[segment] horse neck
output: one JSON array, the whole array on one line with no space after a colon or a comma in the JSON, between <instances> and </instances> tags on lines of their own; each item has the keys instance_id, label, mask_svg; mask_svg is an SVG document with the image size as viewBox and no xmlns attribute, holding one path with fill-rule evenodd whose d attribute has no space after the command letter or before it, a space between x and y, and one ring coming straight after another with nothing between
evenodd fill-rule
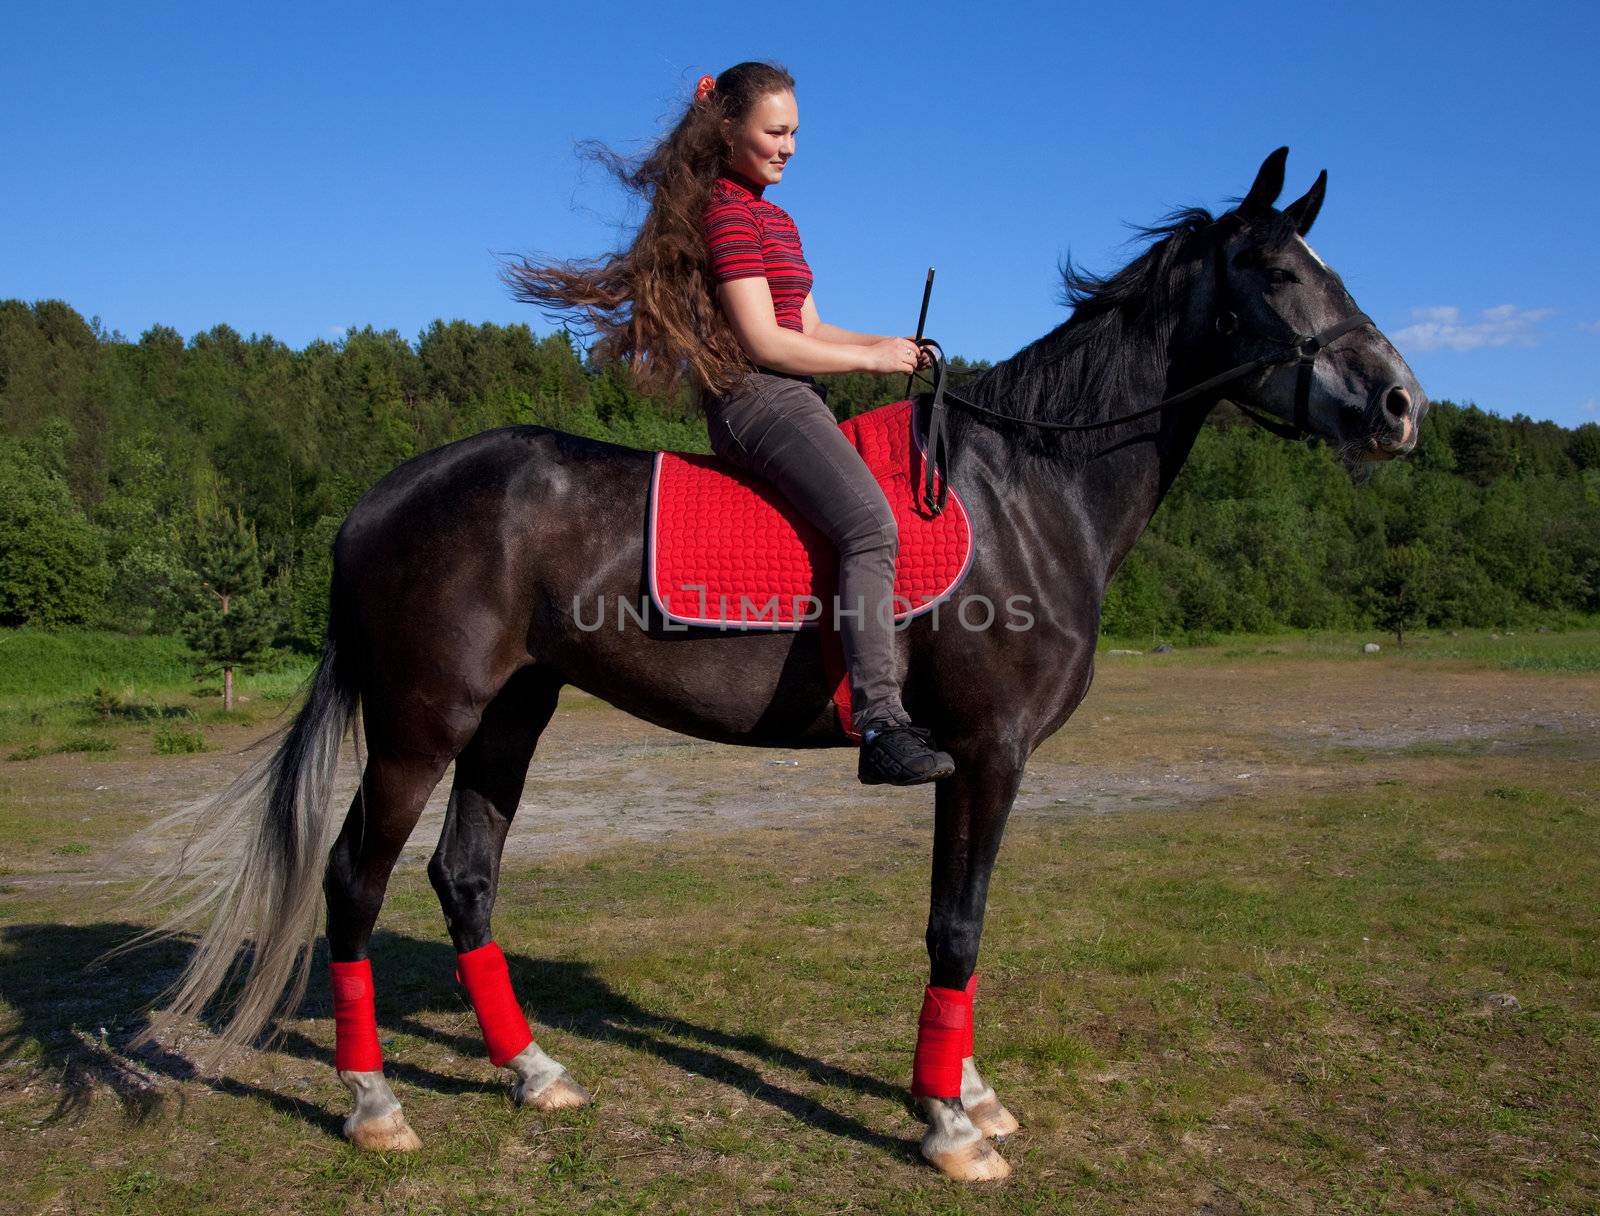
<instances>
[{"instance_id":1,"label":"horse neck","mask_svg":"<svg viewBox=\"0 0 1600 1216\"><path fill-rule=\"evenodd\" d=\"M1205 418L1215 401L1192 404L1131 425L1143 428L1134 435L1120 432L1103 453L1068 475L1081 505L1086 531L1095 537L1102 560L1100 571L1103 585L1108 582L1152 519L1191 452Z\"/></svg>"},{"instance_id":2,"label":"horse neck","mask_svg":"<svg viewBox=\"0 0 1600 1216\"><path fill-rule=\"evenodd\" d=\"M1188 457L1215 399L1193 402L1136 421L1070 437L1056 445L1056 454L1038 451L1038 435L1017 427L966 424L962 442L988 470L992 483L1010 487L1003 510L1035 534L1051 538L1064 559L1107 583L1154 515ZM1082 422L1103 421L1146 408L1204 378L1203 344L1196 339L1197 327L1186 304L1162 333L1122 333L1058 359L1042 342L1007 380L1012 390L990 394L983 403L1003 412L1007 396L1038 401L1034 416ZM1112 349L1123 343L1119 373L1113 376L1093 362L1093 352ZM1049 377L1049 384L1028 384L1030 364L1039 378ZM1126 328L1119 318L1110 318L1105 324Z\"/></svg>"}]
</instances>

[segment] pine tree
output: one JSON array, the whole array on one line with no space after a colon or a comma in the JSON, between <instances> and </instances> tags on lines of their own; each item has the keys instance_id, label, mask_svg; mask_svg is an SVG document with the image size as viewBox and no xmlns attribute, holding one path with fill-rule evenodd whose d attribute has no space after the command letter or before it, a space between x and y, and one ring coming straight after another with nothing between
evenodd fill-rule
<instances>
[{"instance_id":1,"label":"pine tree","mask_svg":"<svg viewBox=\"0 0 1600 1216\"><path fill-rule=\"evenodd\" d=\"M1426 620L1436 601L1436 582L1433 555L1424 543L1416 542L1393 547L1385 555L1371 584L1365 589L1367 602L1375 624L1395 635L1398 646L1404 647L1404 631L1409 626Z\"/></svg>"},{"instance_id":2,"label":"pine tree","mask_svg":"<svg viewBox=\"0 0 1600 1216\"><path fill-rule=\"evenodd\" d=\"M274 629L272 598L265 584L263 567L254 525L246 520L242 512L225 508L213 515L199 517L197 530L188 537L186 558L195 582L196 607L184 620L183 633L186 641L202 660L201 673L220 669L224 675L224 709L233 709L233 677L235 668L247 671L265 658Z\"/></svg>"},{"instance_id":3,"label":"pine tree","mask_svg":"<svg viewBox=\"0 0 1600 1216\"><path fill-rule=\"evenodd\" d=\"M33 438L19 441L0 434L0 627L31 625L48 628L94 622L99 618L110 575L100 534L90 524L74 497L65 474L70 430L61 419L50 419Z\"/></svg>"}]
</instances>

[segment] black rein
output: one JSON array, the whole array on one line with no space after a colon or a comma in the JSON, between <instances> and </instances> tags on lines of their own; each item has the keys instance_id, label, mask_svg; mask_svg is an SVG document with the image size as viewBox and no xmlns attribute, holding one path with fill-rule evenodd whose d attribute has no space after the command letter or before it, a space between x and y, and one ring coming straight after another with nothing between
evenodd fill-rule
<instances>
[{"instance_id":1,"label":"black rein","mask_svg":"<svg viewBox=\"0 0 1600 1216\"><path fill-rule=\"evenodd\" d=\"M1053 431L1089 431L1122 425L1192 401L1258 370L1294 361L1298 363L1294 420L1292 427L1240 403L1240 407L1264 428L1289 438L1309 433L1309 401L1315 361L1319 353L1341 337L1361 327L1375 324L1364 313L1358 312L1310 336L1294 333L1276 340L1279 349L1236 366L1143 409L1098 422L1066 423L1027 419L994 411L953 393L945 387L946 358L938 341L920 336L916 342L935 351L934 389L928 424L924 460L924 500L932 516L942 513L948 499L948 452L945 439L945 405L946 401L1000 422ZM1225 241L1218 243L1215 270L1217 300L1224 298L1226 290ZM1216 324L1219 333L1231 334L1239 328L1238 316L1230 310L1220 311Z\"/></svg>"}]
</instances>

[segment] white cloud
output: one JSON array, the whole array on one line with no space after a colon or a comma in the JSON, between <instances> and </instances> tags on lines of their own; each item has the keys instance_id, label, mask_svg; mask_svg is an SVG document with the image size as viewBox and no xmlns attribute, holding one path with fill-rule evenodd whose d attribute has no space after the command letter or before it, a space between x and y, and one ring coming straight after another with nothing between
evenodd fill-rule
<instances>
[{"instance_id":1,"label":"white cloud","mask_svg":"<svg viewBox=\"0 0 1600 1216\"><path fill-rule=\"evenodd\" d=\"M1452 306L1413 308L1411 314L1413 323L1392 335L1397 345L1403 348L1422 351L1441 349L1463 351L1510 345L1534 345L1540 337L1539 328L1542 322L1554 314L1554 308L1521 309L1514 305L1506 304L1483 310L1474 319L1464 319L1459 308Z\"/></svg>"},{"instance_id":2,"label":"white cloud","mask_svg":"<svg viewBox=\"0 0 1600 1216\"><path fill-rule=\"evenodd\" d=\"M1449 305L1443 307L1415 308L1411 310L1413 321L1444 324L1454 324L1459 321L1460 309Z\"/></svg>"},{"instance_id":3,"label":"white cloud","mask_svg":"<svg viewBox=\"0 0 1600 1216\"><path fill-rule=\"evenodd\" d=\"M1591 398L1584 402L1581 408L1585 414L1592 415L1600 415L1600 398Z\"/></svg>"},{"instance_id":4,"label":"white cloud","mask_svg":"<svg viewBox=\"0 0 1600 1216\"><path fill-rule=\"evenodd\" d=\"M345 325L336 325L328 327L327 333L335 338L345 336L350 327Z\"/></svg>"},{"instance_id":5,"label":"white cloud","mask_svg":"<svg viewBox=\"0 0 1600 1216\"><path fill-rule=\"evenodd\" d=\"M1580 323L1577 327L1581 332L1600 335L1600 320Z\"/></svg>"}]
</instances>

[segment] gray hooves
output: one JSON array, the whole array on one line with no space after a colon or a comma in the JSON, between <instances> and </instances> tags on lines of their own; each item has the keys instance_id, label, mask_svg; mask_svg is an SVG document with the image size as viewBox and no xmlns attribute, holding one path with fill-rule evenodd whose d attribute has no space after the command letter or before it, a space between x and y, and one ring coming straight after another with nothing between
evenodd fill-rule
<instances>
[{"instance_id":1,"label":"gray hooves","mask_svg":"<svg viewBox=\"0 0 1600 1216\"><path fill-rule=\"evenodd\" d=\"M923 1156L945 1176L960 1182L999 1181L1011 1174L1011 1167L987 1139L980 1139L955 1148L939 1151L923 1150Z\"/></svg>"},{"instance_id":2,"label":"gray hooves","mask_svg":"<svg viewBox=\"0 0 1600 1216\"><path fill-rule=\"evenodd\" d=\"M569 1073L564 1071L535 1093L528 1093L526 1085L518 1085L513 1097L517 1104L543 1112L548 1112L585 1106L592 1100L590 1093L576 1082Z\"/></svg>"},{"instance_id":3,"label":"gray hooves","mask_svg":"<svg viewBox=\"0 0 1600 1216\"><path fill-rule=\"evenodd\" d=\"M511 1092L514 1104L545 1112L581 1107L591 1103L591 1096L558 1061L548 1055L535 1043L531 1043L504 1065L518 1076Z\"/></svg>"},{"instance_id":4,"label":"gray hooves","mask_svg":"<svg viewBox=\"0 0 1600 1216\"><path fill-rule=\"evenodd\" d=\"M406 1120L402 1111L396 1109L387 1114L347 1127L345 1134L354 1146L365 1151L394 1152L413 1152L421 1149L421 1142Z\"/></svg>"},{"instance_id":5,"label":"gray hooves","mask_svg":"<svg viewBox=\"0 0 1600 1216\"><path fill-rule=\"evenodd\" d=\"M1020 1127L1018 1120L992 1093L976 1103L966 1107L966 1112L973 1123L984 1136L1003 1139L1017 1132Z\"/></svg>"},{"instance_id":6,"label":"gray hooves","mask_svg":"<svg viewBox=\"0 0 1600 1216\"><path fill-rule=\"evenodd\" d=\"M922 1097L918 1102L929 1127L920 1144L921 1155L945 1176L959 1182L997 1181L1008 1177L1011 1171L1009 1165L980 1130L959 1098Z\"/></svg>"}]
</instances>

